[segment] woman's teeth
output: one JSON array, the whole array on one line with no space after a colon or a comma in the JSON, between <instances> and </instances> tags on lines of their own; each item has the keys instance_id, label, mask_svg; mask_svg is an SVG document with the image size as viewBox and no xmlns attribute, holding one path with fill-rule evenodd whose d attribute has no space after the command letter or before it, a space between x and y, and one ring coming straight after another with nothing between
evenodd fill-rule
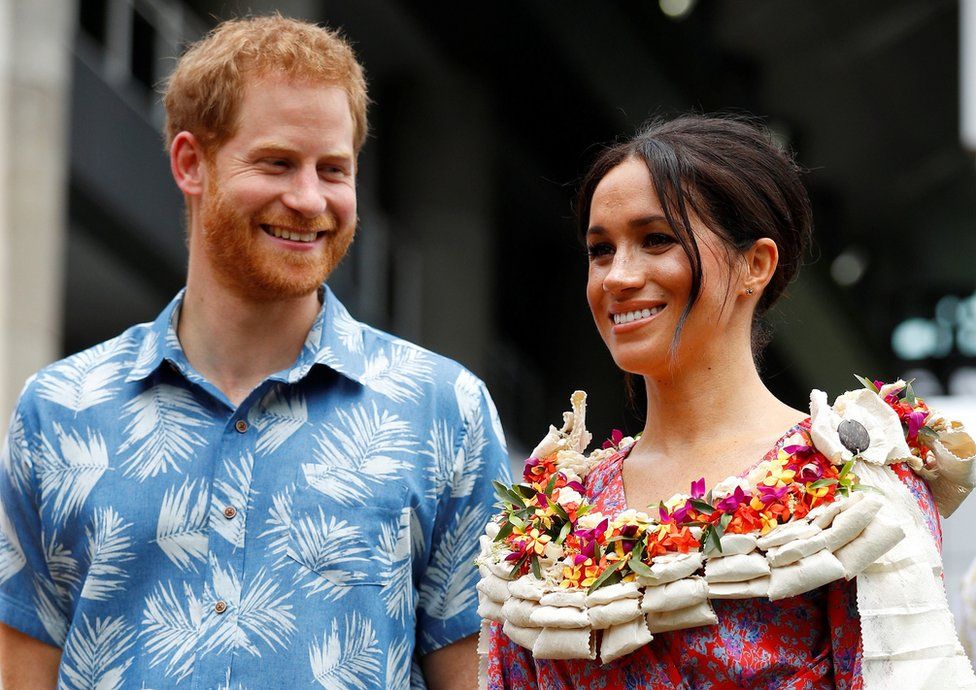
<instances>
[{"instance_id":1,"label":"woman's teeth","mask_svg":"<svg viewBox=\"0 0 976 690\"><path fill-rule=\"evenodd\" d=\"M647 318L660 312L664 308L663 304L652 308L648 308L612 315L615 326L616 325L627 323L640 319Z\"/></svg>"},{"instance_id":2,"label":"woman's teeth","mask_svg":"<svg viewBox=\"0 0 976 690\"><path fill-rule=\"evenodd\" d=\"M305 242L311 242L315 240L317 232L306 232L304 233L274 226L265 226L265 231L275 237L294 241Z\"/></svg>"}]
</instances>

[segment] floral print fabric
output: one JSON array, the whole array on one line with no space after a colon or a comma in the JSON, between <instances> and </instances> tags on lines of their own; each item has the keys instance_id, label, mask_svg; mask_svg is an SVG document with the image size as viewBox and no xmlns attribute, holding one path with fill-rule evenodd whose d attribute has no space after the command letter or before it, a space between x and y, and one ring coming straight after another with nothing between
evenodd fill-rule
<instances>
[{"instance_id":1,"label":"floral print fabric","mask_svg":"<svg viewBox=\"0 0 976 690\"><path fill-rule=\"evenodd\" d=\"M608 665L584 660L555 661L534 659L530 651L510 641L496 622L490 628L487 687L491 690L538 688L542 690L633 690L653 688L678 688L682 690L718 690L759 689L812 690L825 688L860 689L860 633L856 604L855 583L842 580L797 597L770 603L766 598L711 601L719 624L657 634L651 643ZM630 448L625 448L600 464L586 479L587 496L602 514L616 514L626 509L621 468ZM903 464L894 468L913 493L939 542L941 538L934 501L925 483ZM785 434L762 460L773 458L785 441L798 432L811 444L808 419Z\"/></svg>"},{"instance_id":2,"label":"floral print fabric","mask_svg":"<svg viewBox=\"0 0 976 690\"><path fill-rule=\"evenodd\" d=\"M189 688L237 690L319 686L335 690L424 688L418 657L478 631L475 558L480 534L495 502L490 479L508 480L508 462L497 417L483 384L457 364L355 321L327 288L322 309L295 364L263 381L238 408L188 364L174 332L182 294L153 323L133 327L115 339L48 367L27 384L14 413L0 468L0 621L63 650L59 688Z\"/></svg>"}]
</instances>

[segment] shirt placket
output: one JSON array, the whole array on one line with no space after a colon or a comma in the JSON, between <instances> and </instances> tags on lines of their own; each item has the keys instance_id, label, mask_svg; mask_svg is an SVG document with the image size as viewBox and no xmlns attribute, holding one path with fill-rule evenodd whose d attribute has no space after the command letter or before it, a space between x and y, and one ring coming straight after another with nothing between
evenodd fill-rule
<instances>
[{"instance_id":1,"label":"shirt placket","mask_svg":"<svg viewBox=\"0 0 976 690\"><path fill-rule=\"evenodd\" d=\"M202 639L193 688L214 688L228 682L233 674L233 663L237 641L242 639L241 627L242 603L246 603L248 583L245 578L245 529L249 516L254 450L256 433L247 420L249 406L241 405L225 422L214 467L209 509L209 541L208 556L209 572L206 591Z\"/></svg>"}]
</instances>

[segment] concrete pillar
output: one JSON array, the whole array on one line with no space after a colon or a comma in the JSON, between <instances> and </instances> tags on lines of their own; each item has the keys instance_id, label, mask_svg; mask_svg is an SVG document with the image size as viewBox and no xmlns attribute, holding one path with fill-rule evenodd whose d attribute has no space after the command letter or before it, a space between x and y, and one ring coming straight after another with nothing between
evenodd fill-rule
<instances>
[{"instance_id":1,"label":"concrete pillar","mask_svg":"<svg viewBox=\"0 0 976 690\"><path fill-rule=\"evenodd\" d=\"M5 429L14 392L8 382L10 378L9 343L13 336L9 314L9 279L11 268L9 245L10 228L6 220L8 213L10 166L8 141L10 128L9 122L11 61L13 52L12 7L13 0L0 0L0 429Z\"/></svg>"},{"instance_id":2,"label":"concrete pillar","mask_svg":"<svg viewBox=\"0 0 976 690\"><path fill-rule=\"evenodd\" d=\"M420 333L414 336L429 348L454 358L481 375L485 375L492 333L494 237L500 230L492 226L494 163L493 127L490 108L485 96L458 74L425 74L421 83L412 84L396 111L394 178L397 218L405 221L405 227L392 228L390 240L399 273L394 300L411 303L419 296ZM420 250L401 255L400 247ZM420 262L400 260L412 256Z\"/></svg>"},{"instance_id":3,"label":"concrete pillar","mask_svg":"<svg viewBox=\"0 0 976 690\"><path fill-rule=\"evenodd\" d=\"M77 4L72 0L0 0L0 171L0 416L5 420L26 377L59 356L63 265L63 248L66 225L68 119L66 110L69 98L70 59Z\"/></svg>"}]
</instances>

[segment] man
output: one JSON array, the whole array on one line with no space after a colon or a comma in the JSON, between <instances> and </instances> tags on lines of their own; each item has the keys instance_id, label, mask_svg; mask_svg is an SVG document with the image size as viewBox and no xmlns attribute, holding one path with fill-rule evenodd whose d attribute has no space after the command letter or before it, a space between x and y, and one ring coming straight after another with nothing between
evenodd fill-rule
<instances>
[{"instance_id":1,"label":"man","mask_svg":"<svg viewBox=\"0 0 976 690\"><path fill-rule=\"evenodd\" d=\"M276 16L223 23L181 58L166 90L167 135L173 175L187 203L189 259L187 286L153 323L135 326L115 339L50 366L28 382L13 416L0 476L0 657L4 688L267 688L321 686L328 688L463 688L475 685L477 616L472 561L492 503L490 479L505 474L504 441L484 385L459 365L354 321L323 282L348 250L356 226L356 161L366 134L366 82L348 44L328 30Z\"/></svg>"}]
</instances>

